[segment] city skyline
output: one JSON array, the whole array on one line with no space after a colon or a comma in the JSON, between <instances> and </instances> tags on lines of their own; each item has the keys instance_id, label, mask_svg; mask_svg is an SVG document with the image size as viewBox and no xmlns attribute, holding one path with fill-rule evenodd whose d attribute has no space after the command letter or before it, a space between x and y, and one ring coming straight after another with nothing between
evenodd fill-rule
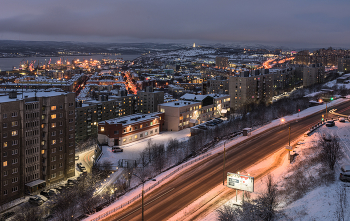
<instances>
[{"instance_id":1,"label":"city skyline","mask_svg":"<svg viewBox=\"0 0 350 221\"><path fill-rule=\"evenodd\" d=\"M168 42L229 43L236 42L293 46L330 47L346 47L350 42L346 37L350 34L348 28L349 22L347 12L350 2L339 0L330 2L313 0L305 2L301 1L295 1L291 2L271 0L262 2L254 0L248 2L228 1L179 1L167 2L155 0L145 2L140 0L126 1L113 1L107 0L102 3L94 1L65 1L55 2L38 0L30 1L16 0L18 1L7 2L0 10L0 40L70 41L91 42Z\"/></svg>"}]
</instances>

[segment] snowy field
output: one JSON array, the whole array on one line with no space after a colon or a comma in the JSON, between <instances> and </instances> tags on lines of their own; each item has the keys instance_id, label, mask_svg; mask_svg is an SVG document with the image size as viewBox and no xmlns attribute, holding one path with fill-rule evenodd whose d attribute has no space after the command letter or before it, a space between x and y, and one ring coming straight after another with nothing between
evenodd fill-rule
<instances>
[{"instance_id":1,"label":"snowy field","mask_svg":"<svg viewBox=\"0 0 350 221\"><path fill-rule=\"evenodd\" d=\"M140 153L146 148L149 141L149 140L153 143L160 144L164 144L166 147L166 143L171 139L176 139L180 141L184 141L188 139L190 136L190 128L189 128L176 132L166 131L168 132L161 132L160 134L135 142L121 146L123 150L123 152L119 152L115 153L112 152L111 147L107 146L102 146L103 150L102 152L103 154L100 159L99 162L103 163L104 161L108 161L112 162L113 165L117 165L117 164L120 159L135 160L139 158L140 157Z\"/></svg>"},{"instance_id":2,"label":"snowy field","mask_svg":"<svg viewBox=\"0 0 350 221\"><path fill-rule=\"evenodd\" d=\"M300 166L306 159L312 155L317 145L318 141L323 134L330 134L340 137L340 144L344 152L344 156L336 165L334 173L335 178L335 182L328 185L321 184L310 191L301 198L293 202L281 200L279 211L285 214L280 220L337 220L337 214L339 214L339 192L345 187L347 190L347 197L350 193L350 184L339 181L340 166L350 164L350 122L341 123L337 121L335 127L326 127L325 125L316 130L310 137L301 137L295 141L296 147L293 152L299 154L290 165L288 159L287 151L276 153L263 161L245 170L244 173L249 173L253 176L267 170L273 165L271 173L274 179L277 183L279 189L283 189L289 177L295 173L294 169ZM266 180L266 176L255 181L255 192L251 194L252 199L265 191L263 180ZM217 220L217 214L215 211L198 220L208 221ZM239 204L243 198L240 192L237 203L235 197L225 203L226 205ZM303 172L311 174L315 173L320 166L319 163L308 168L308 170ZM348 200L348 206L345 210L345 220L350 220L350 200ZM214 191L223 191L217 189Z\"/></svg>"}]
</instances>

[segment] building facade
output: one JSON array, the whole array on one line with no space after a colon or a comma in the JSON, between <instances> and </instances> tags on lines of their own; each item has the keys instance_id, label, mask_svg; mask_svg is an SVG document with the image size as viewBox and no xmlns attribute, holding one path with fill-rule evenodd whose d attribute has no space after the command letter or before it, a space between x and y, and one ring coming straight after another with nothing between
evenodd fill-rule
<instances>
[{"instance_id":1,"label":"building facade","mask_svg":"<svg viewBox=\"0 0 350 221\"><path fill-rule=\"evenodd\" d=\"M138 103L137 108L139 113L145 113L143 114L157 112L158 106L159 104L164 103L164 92L162 91L155 91L155 92L150 88L152 87L147 87L145 91L138 91L137 93L138 99Z\"/></svg>"},{"instance_id":2,"label":"building facade","mask_svg":"<svg viewBox=\"0 0 350 221\"><path fill-rule=\"evenodd\" d=\"M164 122L164 113L152 113L150 114L137 114L99 122L98 127L98 140L100 144L111 146L120 146L147 138L154 135L158 134L162 129Z\"/></svg>"},{"instance_id":3,"label":"building facade","mask_svg":"<svg viewBox=\"0 0 350 221\"><path fill-rule=\"evenodd\" d=\"M0 103L1 117L0 115L1 135L0 141L2 150L1 161L1 188L0 205L4 204L22 196L28 192L33 192L48 184L55 183L75 175L74 163L75 149L75 93L44 92L17 94L17 92L12 92L7 96L0 96Z\"/></svg>"},{"instance_id":4,"label":"building facade","mask_svg":"<svg viewBox=\"0 0 350 221\"><path fill-rule=\"evenodd\" d=\"M158 107L160 112L164 113L164 130L171 131L179 131L186 128L194 126L212 119L218 117L225 116L230 109L230 95L213 95L215 94L202 95L186 94L181 97L179 101L172 102L161 104Z\"/></svg>"}]
</instances>

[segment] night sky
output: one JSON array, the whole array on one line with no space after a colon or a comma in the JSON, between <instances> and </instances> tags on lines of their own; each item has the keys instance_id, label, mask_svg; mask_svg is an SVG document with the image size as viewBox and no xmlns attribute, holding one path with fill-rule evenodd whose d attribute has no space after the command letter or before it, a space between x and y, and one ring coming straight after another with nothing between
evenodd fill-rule
<instances>
[{"instance_id":1,"label":"night sky","mask_svg":"<svg viewBox=\"0 0 350 221\"><path fill-rule=\"evenodd\" d=\"M173 1L161 0L57 0L2 0L0 10L0 40L40 40L69 41L124 42L214 42L221 43L240 42L287 45L310 45L342 47L348 47L350 43L350 1L346 0L244 0L179 0Z\"/></svg>"}]
</instances>

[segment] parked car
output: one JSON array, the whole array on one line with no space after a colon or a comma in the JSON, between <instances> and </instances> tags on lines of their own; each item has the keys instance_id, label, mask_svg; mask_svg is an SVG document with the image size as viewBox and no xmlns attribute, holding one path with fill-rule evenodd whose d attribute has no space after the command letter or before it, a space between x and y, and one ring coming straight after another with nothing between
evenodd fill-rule
<instances>
[{"instance_id":1,"label":"parked car","mask_svg":"<svg viewBox=\"0 0 350 221\"><path fill-rule=\"evenodd\" d=\"M69 184L76 184L77 182L77 180L73 179L68 179L67 182Z\"/></svg>"},{"instance_id":2,"label":"parked car","mask_svg":"<svg viewBox=\"0 0 350 221\"><path fill-rule=\"evenodd\" d=\"M86 170L85 166L81 166L80 169L81 172L87 171Z\"/></svg>"},{"instance_id":3,"label":"parked car","mask_svg":"<svg viewBox=\"0 0 350 221\"><path fill-rule=\"evenodd\" d=\"M77 168L78 166L79 170L82 165L81 161L80 163L77 163Z\"/></svg>"},{"instance_id":4,"label":"parked car","mask_svg":"<svg viewBox=\"0 0 350 221\"><path fill-rule=\"evenodd\" d=\"M343 172L345 173L340 173L340 175L339 179L344 182L350 182L350 172Z\"/></svg>"},{"instance_id":5,"label":"parked car","mask_svg":"<svg viewBox=\"0 0 350 221\"><path fill-rule=\"evenodd\" d=\"M40 192L40 194L48 198L50 198L50 196L54 195L49 192L51 191L45 190L44 190Z\"/></svg>"},{"instance_id":6,"label":"parked car","mask_svg":"<svg viewBox=\"0 0 350 221\"><path fill-rule=\"evenodd\" d=\"M75 160L79 160L79 156L77 154L75 157Z\"/></svg>"},{"instance_id":7,"label":"parked car","mask_svg":"<svg viewBox=\"0 0 350 221\"><path fill-rule=\"evenodd\" d=\"M30 197L28 201L29 203L34 204L39 206L43 204L44 202L40 197L36 196L32 197Z\"/></svg>"},{"instance_id":8,"label":"parked car","mask_svg":"<svg viewBox=\"0 0 350 221\"><path fill-rule=\"evenodd\" d=\"M350 172L350 165L343 165L341 168L342 171L345 172Z\"/></svg>"},{"instance_id":9,"label":"parked car","mask_svg":"<svg viewBox=\"0 0 350 221\"><path fill-rule=\"evenodd\" d=\"M327 128L328 127L332 127L335 126L335 122L332 120L328 120L326 123Z\"/></svg>"},{"instance_id":10,"label":"parked car","mask_svg":"<svg viewBox=\"0 0 350 221\"><path fill-rule=\"evenodd\" d=\"M37 197L38 197L44 201L44 202L48 201L48 198L42 195L37 195Z\"/></svg>"},{"instance_id":11,"label":"parked car","mask_svg":"<svg viewBox=\"0 0 350 221\"><path fill-rule=\"evenodd\" d=\"M345 118L344 117L340 117L339 120L339 122L345 122Z\"/></svg>"},{"instance_id":12,"label":"parked car","mask_svg":"<svg viewBox=\"0 0 350 221\"><path fill-rule=\"evenodd\" d=\"M49 192L54 195L56 195L60 193L61 192L56 189L50 189Z\"/></svg>"},{"instance_id":13,"label":"parked car","mask_svg":"<svg viewBox=\"0 0 350 221\"><path fill-rule=\"evenodd\" d=\"M117 152L124 152L122 151L124 150L119 147L114 147L116 146L112 147L112 152L116 153Z\"/></svg>"},{"instance_id":14,"label":"parked car","mask_svg":"<svg viewBox=\"0 0 350 221\"><path fill-rule=\"evenodd\" d=\"M45 197L49 198L54 195L56 194L52 192L51 192L48 190L44 190L40 192L41 195Z\"/></svg>"}]
</instances>

